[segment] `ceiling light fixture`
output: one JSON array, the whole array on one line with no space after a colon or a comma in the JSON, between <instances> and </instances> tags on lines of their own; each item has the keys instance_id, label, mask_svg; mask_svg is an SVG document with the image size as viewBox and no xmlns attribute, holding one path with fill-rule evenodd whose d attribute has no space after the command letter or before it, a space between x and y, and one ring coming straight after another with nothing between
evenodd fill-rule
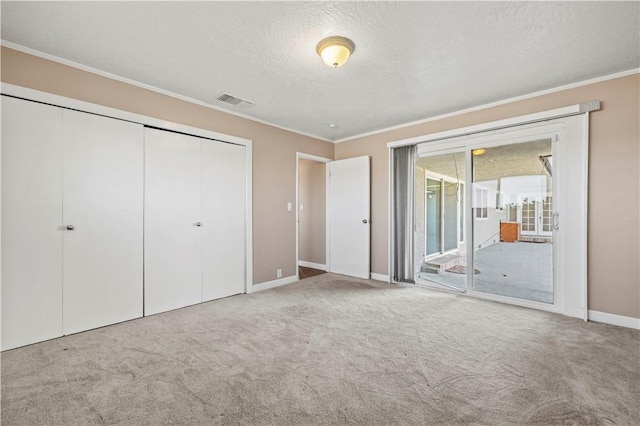
<instances>
[{"instance_id":1,"label":"ceiling light fixture","mask_svg":"<svg viewBox=\"0 0 640 426\"><path fill-rule=\"evenodd\" d=\"M472 154L476 156L479 156L485 154L486 150L487 149L481 148L477 149L472 150Z\"/></svg>"},{"instance_id":2,"label":"ceiling light fixture","mask_svg":"<svg viewBox=\"0 0 640 426\"><path fill-rule=\"evenodd\" d=\"M340 36L332 36L324 39L319 42L316 47L316 51L327 65L336 68L345 64L348 60L350 56L355 50L355 44L348 38Z\"/></svg>"}]
</instances>

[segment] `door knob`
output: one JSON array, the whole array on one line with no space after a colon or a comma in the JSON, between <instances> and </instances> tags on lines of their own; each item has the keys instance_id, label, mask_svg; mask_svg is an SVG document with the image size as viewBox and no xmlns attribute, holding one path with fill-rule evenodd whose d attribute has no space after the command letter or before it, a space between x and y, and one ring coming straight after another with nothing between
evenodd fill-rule
<instances>
[{"instance_id":1,"label":"door knob","mask_svg":"<svg viewBox=\"0 0 640 426\"><path fill-rule=\"evenodd\" d=\"M364 224L367 224L369 222L367 221L369 220L366 219L362 220L363 225Z\"/></svg>"},{"instance_id":2,"label":"door knob","mask_svg":"<svg viewBox=\"0 0 640 426\"><path fill-rule=\"evenodd\" d=\"M66 225L66 230L67 230L71 231L75 229L74 225Z\"/></svg>"},{"instance_id":3,"label":"door knob","mask_svg":"<svg viewBox=\"0 0 640 426\"><path fill-rule=\"evenodd\" d=\"M200 222L196 222L195 225L197 227L201 227L202 225L202 223Z\"/></svg>"}]
</instances>

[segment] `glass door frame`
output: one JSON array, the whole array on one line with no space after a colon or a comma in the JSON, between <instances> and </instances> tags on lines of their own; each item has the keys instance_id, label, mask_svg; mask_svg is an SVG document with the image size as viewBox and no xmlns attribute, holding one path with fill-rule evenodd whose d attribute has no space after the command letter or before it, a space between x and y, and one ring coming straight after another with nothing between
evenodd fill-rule
<instances>
[{"instance_id":1,"label":"glass door frame","mask_svg":"<svg viewBox=\"0 0 640 426\"><path fill-rule=\"evenodd\" d=\"M467 226L468 220L466 213L462 221L464 228L462 234L460 234L460 202L459 200L456 213L457 217L456 223L457 229L457 248L446 252L444 251L442 225L440 235L441 247L440 251L431 255L426 256L426 222L425 225L425 255L421 261L425 262L452 252L460 250L460 244L465 244L465 257L467 253L466 250L468 239L467 230L471 227ZM438 149L434 151L426 150L421 153L420 144L417 147L416 159L451 154L465 154L465 146L454 146ZM468 288L469 282L467 277L464 290L444 283L426 279L420 280L419 284L432 289L459 294L466 294ZM428 173L425 169L425 193L427 180L435 178L442 183L444 178L449 178L450 183L457 181L450 177L440 174L432 172ZM473 204L468 201L464 201L467 196L467 181L465 174L465 179L456 179L463 187L464 191L461 198L464 209ZM425 223L426 221L426 205L427 201L425 196ZM463 167L466 171L466 155L465 158L465 164ZM441 204L441 218L443 207ZM419 274L416 270L415 277Z\"/></svg>"},{"instance_id":2,"label":"glass door frame","mask_svg":"<svg viewBox=\"0 0 640 426\"><path fill-rule=\"evenodd\" d=\"M386 144L388 151L388 183L389 187L388 218L388 234L389 242L387 254L388 268L393 269L396 262L395 231L392 222L394 208L391 189L394 185L393 166L393 150L403 146L418 146L431 152L440 151L453 147L460 148L467 147L462 140L479 136L493 135L498 138L515 130L530 129L549 134L556 133L559 139L557 159L562 162L553 169L555 185L563 187L560 198L554 200L558 210L553 214L553 225L560 228L554 243L559 246L554 252L559 267L554 269L554 281L557 286L557 306L552 308L528 305L537 309L556 312L586 321L589 317L588 292L587 250L588 208L589 142L590 114L601 109L599 100L592 101L491 121L429 133L391 141ZM501 302L523 306L527 304L509 299ZM390 283L395 282L390 275L383 278ZM464 235L468 245L469 229ZM467 184L466 193L470 191ZM420 154L426 151L419 149Z\"/></svg>"},{"instance_id":3,"label":"glass door frame","mask_svg":"<svg viewBox=\"0 0 640 426\"><path fill-rule=\"evenodd\" d=\"M465 152L465 177L463 181L466 201L465 206L465 232L467 268L466 281L466 289L460 293L469 296L547 311L558 312L562 311L563 283L560 278L563 274L558 270L562 260L563 239L554 229L552 233L554 247L553 252L553 289L554 299L553 304L485 293L473 289L474 274L468 272L473 271L474 259L474 242L473 238L474 226L473 210L471 201L474 189L472 171L472 150L480 148L490 148L528 142L541 139L551 139L554 159L554 164L561 164L562 160L556 142L563 138L564 132L563 120L559 119L529 124L525 124L512 128L467 135L426 143L418 144L417 153L418 157L425 157L460 152ZM555 204L558 199L562 182L560 176L554 176L554 183L552 187L552 196Z\"/></svg>"}]
</instances>

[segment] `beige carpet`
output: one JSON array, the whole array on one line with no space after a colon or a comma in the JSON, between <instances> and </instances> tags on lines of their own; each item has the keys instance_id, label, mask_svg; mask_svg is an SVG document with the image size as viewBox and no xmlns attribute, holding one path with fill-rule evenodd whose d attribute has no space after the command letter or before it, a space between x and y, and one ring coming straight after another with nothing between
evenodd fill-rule
<instances>
[{"instance_id":1,"label":"beige carpet","mask_svg":"<svg viewBox=\"0 0 640 426\"><path fill-rule=\"evenodd\" d=\"M232 297L2 353L2 425L117 424L262 424L269 425L344 424L388 425L393 424L600 424L639 425L640 332L596 323L588 323L556 315L413 287L402 287L323 274L294 284L249 295Z\"/></svg>"}]
</instances>

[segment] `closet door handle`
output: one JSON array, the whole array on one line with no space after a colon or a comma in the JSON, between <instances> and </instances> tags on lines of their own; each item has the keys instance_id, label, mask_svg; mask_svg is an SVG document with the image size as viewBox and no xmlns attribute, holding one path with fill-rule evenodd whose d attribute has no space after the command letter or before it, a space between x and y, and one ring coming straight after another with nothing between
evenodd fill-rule
<instances>
[{"instance_id":1,"label":"closet door handle","mask_svg":"<svg viewBox=\"0 0 640 426\"><path fill-rule=\"evenodd\" d=\"M202 225L202 223L200 222L196 222L195 225L197 227L201 227Z\"/></svg>"},{"instance_id":2,"label":"closet door handle","mask_svg":"<svg viewBox=\"0 0 640 426\"><path fill-rule=\"evenodd\" d=\"M66 225L66 230L71 231L75 229L74 225Z\"/></svg>"}]
</instances>

